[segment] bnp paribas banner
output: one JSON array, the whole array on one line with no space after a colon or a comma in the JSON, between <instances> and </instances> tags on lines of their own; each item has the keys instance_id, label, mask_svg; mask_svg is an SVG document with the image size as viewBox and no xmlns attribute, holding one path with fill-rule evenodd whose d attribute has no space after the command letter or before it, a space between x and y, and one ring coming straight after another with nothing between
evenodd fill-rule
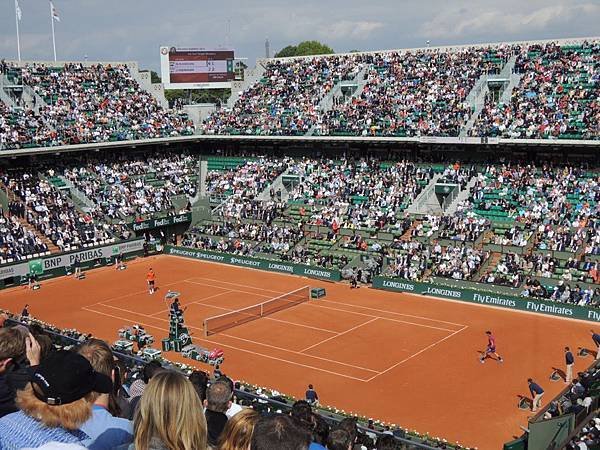
<instances>
[{"instance_id":1,"label":"bnp paribas banner","mask_svg":"<svg viewBox=\"0 0 600 450\"><path fill-rule=\"evenodd\" d=\"M414 282L398 278L374 277L373 288L402 292L406 292L487 305L523 311L527 311L561 317L585 320L595 322L600 322L600 309L535 299L527 297L516 297L467 289L446 286L435 284Z\"/></svg>"},{"instance_id":2,"label":"bnp paribas banner","mask_svg":"<svg viewBox=\"0 0 600 450\"><path fill-rule=\"evenodd\" d=\"M263 270L305 276L324 280L337 281L341 280L341 274L339 270L290 263L279 261L275 261L235 255L190 248L180 247L166 246L164 252L165 254L228 264L244 267L248 267Z\"/></svg>"},{"instance_id":3,"label":"bnp paribas banner","mask_svg":"<svg viewBox=\"0 0 600 450\"><path fill-rule=\"evenodd\" d=\"M0 279L26 275L30 273L41 275L53 270L71 266L77 257L83 265L87 262L102 259L110 258L120 254L126 255L143 250L144 239L137 239L135 240L125 241L107 245L82 249L77 251L48 256L20 263L0 267Z\"/></svg>"}]
</instances>

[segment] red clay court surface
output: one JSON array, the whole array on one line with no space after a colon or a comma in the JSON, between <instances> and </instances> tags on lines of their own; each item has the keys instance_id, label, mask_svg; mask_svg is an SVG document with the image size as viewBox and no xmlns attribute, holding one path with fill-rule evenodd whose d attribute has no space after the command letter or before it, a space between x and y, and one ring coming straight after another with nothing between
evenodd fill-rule
<instances>
[{"instance_id":1,"label":"red clay court surface","mask_svg":"<svg viewBox=\"0 0 600 450\"><path fill-rule=\"evenodd\" d=\"M314 384L323 403L344 410L398 424L406 428L485 449L496 449L521 431L531 413L517 410L518 395L529 395L526 378L534 377L546 391L544 400L548 401L565 387L563 383L548 380L553 367L564 368L563 346L591 346L591 324L468 304L363 288L351 291L347 284L332 283L168 256L158 256L131 262L125 272L106 267L87 272L87 278L81 281L65 277L44 282L39 291L15 288L0 292L0 307L18 313L27 302L33 316L63 328L76 328L112 342L118 339L117 329L139 323L155 336L157 349L168 332L168 306L163 297L168 290L180 291L182 305L187 307L185 319L196 343L208 348L221 347L225 352L224 372L232 377L302 398L308 382ZM258 303L307 285L325 287L328 295L206 338L203 337L202 322L205 318ZM492 329L497 337L498 350L505 360L503 364L490 360L480 365L478 352L486 347L486 329ZM158 291L153 297L147 293L145 275L150 266L156 271ZM575 370L582 370L592 363L593 356L576 359ZM175 353L166 353L166 358L191 363Z\"/></svg>"}]
</instances>

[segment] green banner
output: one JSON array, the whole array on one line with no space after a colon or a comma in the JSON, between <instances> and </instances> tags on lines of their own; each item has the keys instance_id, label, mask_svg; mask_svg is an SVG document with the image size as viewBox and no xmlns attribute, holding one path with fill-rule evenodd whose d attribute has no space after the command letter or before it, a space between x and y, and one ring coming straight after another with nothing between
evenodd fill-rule
<instances>
[{"instance_id":1,"label":"green banner","mask_svg":"<svg viewBox=\"0 0 600 450\"><path fill-rule=\"evenodd\" d=\"M207 261L229 264L244 267L249 267L262 270L305 276L318 279L333 281L337 281L341 280L341 274L339 270L321 268L319 267L295 264L281 261L260 259L251 257L241 256L190 248L169 246L165 246L164 253L168 255L180 256Z\"/></svg>"},{"instance_id":2,"label":"green banner","mask_svg":"<svg viewBox=\"0 0 600 450\"><path fill-rule=\"evenodd\" d=\"M43 260L41 259L36 259L28 262L28 269L30 274L39 275L43 274L44 271L43 266Z\"/></svg>"},{"instance_id":3,"label":"green banner","mask_svg":"<svg viewBox=\"0 0 600 450\"><path fill-rule=\"evenodd\" d=\"M584 320L594 322L600 322L600 309L569 304L559 303L525 297L518 297L446 286L435 284L414 282L397 278L375 277L372 286L378 289L419 294L468 302L506 308L516 310L533 312L560 317Z\"/></svg>"},{"instance_id":4,"label":"green banner","mask_svg":"<svg viewBox=\"0 0 600 450\"><path fill-rule=\"evenodd\" d=\"M191 222L192 218L192 212L174 216L170 216L159 219L154 219L138 222L132 222L129 226L135 231L144 231L161 227L174 225L178 224Z\"/></svg>"}]
</instances>

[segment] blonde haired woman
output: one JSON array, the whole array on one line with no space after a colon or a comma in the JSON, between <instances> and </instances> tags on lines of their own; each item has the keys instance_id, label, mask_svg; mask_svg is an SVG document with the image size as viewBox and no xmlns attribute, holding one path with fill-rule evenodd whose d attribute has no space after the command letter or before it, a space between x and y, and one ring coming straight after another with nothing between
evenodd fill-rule
<instances>
[{"instance_id":1,"label":"blonde haired woman","mask_svg":"<svg viewBox=\"0 0 600 450\"><path fill-rule=\"evenodd\" d=\"M254 428L260 416L258 412L252 409L244 409L228 420L219 441L219 450L249 450L250 448Z\"/></svg>"},{"instance_id":2,"label":"blonde haired woman","mask_svg":"<svg viewBox=\"0 0 600 450\"><path fill-rule=\"evenodd\" d=\"M128 448L138 450L207 450L207 428L202 405L192 384L183 374L173 371L163 371L152 377L143 394L134 417L134 444Z\"/></svg>"}]
</instances>

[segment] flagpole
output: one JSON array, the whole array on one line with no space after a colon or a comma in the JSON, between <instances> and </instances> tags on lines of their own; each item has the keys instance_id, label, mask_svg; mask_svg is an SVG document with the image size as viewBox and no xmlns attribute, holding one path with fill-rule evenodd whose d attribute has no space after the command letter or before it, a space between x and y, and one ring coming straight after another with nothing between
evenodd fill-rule
<instances>
[{"instance_id":1,"label":"flagpole","mask_svg":"<svg viewBox=\"0 0 600 450\"><path fill-rule=\"evenodd\" d=\"M54 59L55 63L57 61L56 48L55 36L54 15L54 10L52 1L50 1L50 15L51 21L52 35L53 49Z\"/></svg>"},{"instance_id":2,"label":"flagpole","mask_svg":"<svg viewBox=\"0 0 600 450\"><path fill-rule=\"evenodd\" d=\"M19 9L18 0L15 0L15 11L16 29L17 45L18 61L21 62L21 54L20 43L19 22Z\"/></svg>"}]
</instances>

